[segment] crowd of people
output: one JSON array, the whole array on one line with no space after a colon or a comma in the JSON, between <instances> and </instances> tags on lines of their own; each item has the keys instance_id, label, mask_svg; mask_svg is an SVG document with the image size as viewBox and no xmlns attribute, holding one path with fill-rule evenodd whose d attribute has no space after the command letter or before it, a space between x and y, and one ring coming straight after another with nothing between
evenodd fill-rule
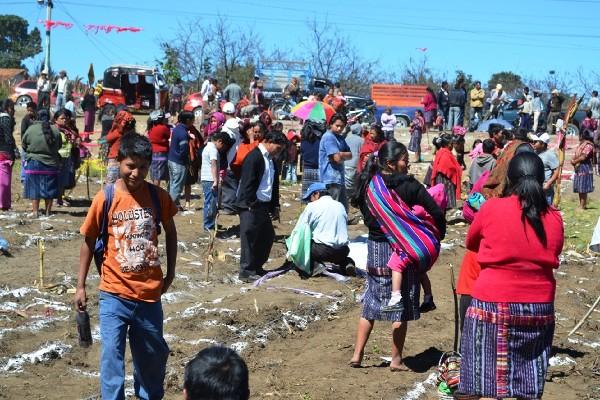
<instances>
[{"instance_id":1,"label":"crowd of people","mask_svg":"<svg viewBox=\"0 0 600 400\"><path fill-rule=\"evenodd\" d=\"M550 145L550 133L536 131L535 98L525 93L521 127L512 131L492 123L485 140L476 140L469 155L468 183L463 185L466 128L462 128L467 94L460 78L450 92L445 82L437 96L430 89L412 123L409 146L396 141L392 110L385 110L380 123L370 125L348 120L343 113L336 113L326 121L304 121L300 132L284 130L265 110L253 118L239 118L243 91L233 81L224 89L225 96L198 130L194 114L180 110L179 81L172 89L171 116L159 109L151 112L144 132L125 108L103 114L100 155L106 164L106 184L93 200L81 229L83 237L75 303L79 312L87 309L86 279L93 258L100 273L101 386L103 398L118 398L124 389L124 347L127 328L135 367L136 396L161 399L168 351L164 338L161 299L175 277L177 245L176 213L191 209L191 184L202 186L204 231L218 232L217 214L238 214L241 252L238 278L247 283L261 278L275 238L273 220L279 219L280 181L296 182L301 171L301 199L307 204L291 235L310 250L301 272L311 277L326 271L355 276L355 262L349 258L348 224L355 223L352 210L360 214L368 230L366 284L350 367L361 367L369 336L376 321L392 321L391 371L404 371L403 350L409 322L436 308L427 272L434 265L446 232L446 214L462 205L462 213L470 225L457 291L461 296L462 354L460 392L485 397L541 398L554 329L553 305L556 283L553 277L565 237L561 214L552 205L560 164ZM75 172L89 153L71 112L60 103L52 115L42 95L42 107L30 102L21 125L21 150L14 141L14 103L5 99L0 105L0 209L11 209L11 165L21 157L25 198L32 200L32 217L39 216L40 199L45 201L44 213L49 216L55 199L60 207L69 205L64 192L76 185ZM581 209L587 206L587 193L593 191L594 158L597 153L598 121L596 102L590 113L572 161L575 171L573 190L579 194ZM409 173L409 153L422 163L421 139L442 118L444 126L431 143L436 149L423 184ZM190 399L198 389L204 361L192 361L186 370L185 390ZM478 81L470 94L472 114L483 113L484 94ZM166 274L161 269L157 239L162 230L165 234ZM96 111L91 96L84 105L86 126ZM206 101L213 102L217 82L207 78ZM490 114L503 94L500 84L492 96ZM247 371L239 360L234 360L240 379L247 381ZM251 97L261 90L259 79L251 85ZM236 358L224 350L211 357ZM561 129L559 112L554 125ZM211 382L221 389L223 381Z\"/></svg>"}]
</instances>

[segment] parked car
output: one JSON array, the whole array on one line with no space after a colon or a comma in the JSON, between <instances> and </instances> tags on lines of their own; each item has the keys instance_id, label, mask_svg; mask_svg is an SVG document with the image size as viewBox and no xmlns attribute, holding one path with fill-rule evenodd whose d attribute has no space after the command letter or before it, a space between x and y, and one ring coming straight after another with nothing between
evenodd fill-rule
<instances>
[{"instance_id":1,"label":"parked car","mask_svg":"<svg viewBox=\"0 0 600 400\"><path fill-rule=\"evenodd\" d=\"M509 102L504 108L503 119L511 123L515 127L519 127L519 103L516 99ZM575 114L572 120L567 127L567 134L578 136L580 123L585 119L586 113L583 109L585 101L581 103L579 110ZM539 126L538 130L547 130L546 121L546 111L543 111L540 116L538 126ZM563 106L565 106L569 100L565 99ZM546 107L546 102L544 102L544 107ZM563 111L567 110L563 107Z\"/></svg>"},{"instance_id":2,"label":"parked car","mask_svg":"<svg viewBox=\"0 0 600 400\"><path fill-rule=\"evenodd\" d=\"M114 65L107 68L104 73L104 79L102 85L102 91L98 99L98 108L103 112L108 108L115 108L122 105L131 111L149 111L160 108L164 109L167 105L168 87L164 77L155 67L131 65Z\"/></svg>"},{"instance_id":3,"label":"parked car","mask_svg":"<svg viewBox=\"0 0 600 400\"><path fill-rule=\"evenodd\" d=\"M10 97L15 102L16 106L25 108L27 104L32 101L38 104L38 99L37 82L33 80L23 80L13 87L13 92ZM79 106L80 101L82 100L82 95L74 91L73 96L78 115L83 113ZM54 92L55 83L52 84L51 97L50 102L52 106L56 103L56 96Z\"/></svg>"}]
</instances>

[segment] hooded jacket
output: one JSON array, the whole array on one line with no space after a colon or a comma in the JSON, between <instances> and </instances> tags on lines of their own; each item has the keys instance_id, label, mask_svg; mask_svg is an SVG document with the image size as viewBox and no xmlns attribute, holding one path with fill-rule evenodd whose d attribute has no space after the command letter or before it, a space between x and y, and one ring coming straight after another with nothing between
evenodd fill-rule
<instances>
[{"instance_id":1,"label":"hooded jacket","mask_svg":"<svg viewBox=\"0 0 600 400\"><path fill-rule=\"evenodd\" d=\"M492 154L482 154L473 160L469 170L469 180L472 186L478 181L483 172L487 171L491 171L496 165L496 161Z\"/></svg>"}]
</instances>

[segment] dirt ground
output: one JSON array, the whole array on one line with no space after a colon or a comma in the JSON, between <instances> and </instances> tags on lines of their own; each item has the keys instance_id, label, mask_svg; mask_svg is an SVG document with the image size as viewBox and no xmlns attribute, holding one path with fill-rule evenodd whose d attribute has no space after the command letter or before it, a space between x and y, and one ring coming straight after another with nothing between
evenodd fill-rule
<instances>
[{"instance_id":1,"label":"dirt ground","mask_svg":"<svg viewBox=\"0 0 600 400\"><path fill-rule=\"evenodd\" d=\"M168 294L163 297L165 336L171 350L166 381L166 399L181 398L183 369L188 360L211 343L223 343L238 350L247 362L250 370L252 399L435 399L434 372L442 353L452 349L454 337L454 310L448 265L453 264L457 276L464 250L463 244L467 226L459 220L453 219L439 260L430 273L437 309L410 324L404 352L405 360L412 372L391 373L383 357L390 356L390 324L377 323L368 344L362 369L349 368L361 305L356 301L365 286L362 277L341 284L326 276L303 280L294 272L269 280L258 288L238 282L239 238L218 239L216 265L206 281L206 252L208 237L202 233L201 188L193 186L195 211L176 216L179 241L177 276ZM13 187L14 210L0 214L0 234L11 243L12 257L0 257L0 399L99 399L99 341L97 297L98 276L92 272L88 282L89 307L95 343L88 349L79 348L71 294L65 291L75 285L81 239L78 231L90 203L83 179L72 194L73 207L55 209L56 213L48 219L29 220L26 216L31 204L19 196L21 185L15 171ZM600 310L596 311L574 336L566 336L599 293L600 273L597 256L577 251L570 238L563 255L561 268L556 272L557 286L556 309L557 323L545 399L600 399ZM282 186L282 213L280 222L275 223L277 237L266 269L282 266L285 251L283 240L290 232L301 210L299 201L300 185ZM589 241L589 235L598 217L598 195L596 191L592 208L578 215L581 226L574 235ZM45 285L58 285L50 290L38 289L39 277L39 237L45 242ZM224 216L218 221L233 234L239 221L235 216ZM573 207L574 201L569 184L564 185L565 207ZM132 368L130 363L126 366L128 396L133 394ZM353 239L367 231L362 224L350 226L350 235ZM416 175L423 176L427 164L415 164L410 168ZM92 178L90 184L92 194L99 190L98 178ZM396 132L401 141L408 142L407 132ZM576 223L566 218L566 224Z\"/></svg>"}]
</instances>

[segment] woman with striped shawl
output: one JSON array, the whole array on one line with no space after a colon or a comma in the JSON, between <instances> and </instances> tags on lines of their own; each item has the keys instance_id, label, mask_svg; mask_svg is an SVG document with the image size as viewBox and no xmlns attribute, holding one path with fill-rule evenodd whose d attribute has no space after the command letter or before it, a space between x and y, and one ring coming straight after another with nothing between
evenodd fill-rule
<instances>
[{"instance_id":1,"label":"woman with striped shawl","mask_svg":"<svg viewBox=\"0 0 600 400\"><path fill-rule=\"evenodd\" d=\"M441 237L445 235L446 226L443 212L423 186L412 175L408 175L408 151L404 145L395 141L389 141L370 157L366 167L360 177L358 188L352 201L353 205L361 210L365 223L369 230L367 264L367 284L363 299L363 310L358 326L354 353L349 365L356 368L361 366L365 347L376 320L392 322L392 359L390 365L392 371L407 370L403 363L402 353L407 331L408 321L420 319L419 301L420 297L421 275L419 268L408 268L403 272L401 287L401 300L397 309L392 312L382 312L381 308L390 301L392 285L392 271L388 265L395 251L395 244L390 241L377 217L371 210L367 196L371 182L375 180L380 191L384 191L396 200L401 199L405 206L412 208L420 204L431 217ZM431 287L424 286L426 297L431 295ZM387 209L392 210L400 204L393 207L388 202ZM384 203L389 201L380 199ZM396 215L391 219L397 219Z\"/></svg>"}]
</instances>

